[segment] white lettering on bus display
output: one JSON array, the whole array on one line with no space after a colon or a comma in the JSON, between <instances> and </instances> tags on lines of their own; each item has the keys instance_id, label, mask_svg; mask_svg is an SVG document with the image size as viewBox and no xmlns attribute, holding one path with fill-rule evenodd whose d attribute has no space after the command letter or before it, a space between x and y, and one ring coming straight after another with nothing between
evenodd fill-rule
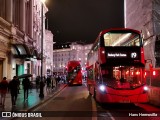
<instances>
[{"instance_id":1,"label":"white lettering on bus display","mask_svg":"<svg viewBox=\"0 0 160 120\"><path fill-rule=\"evenodd\" d=\"M107 57L125 57L123 58L127 57L127 54L125 53L109 53L108 52Z\"/></svg>"},{"instance_id":2,"label":"white lettering on bus display","mask_svg":"<svg viewBox=\"0 0 160 120\"><path fill-rule=\"evenodd\" d=\"M138 53L135 52L131 53L131 58L137 58L137 54Z\"/></svg>"}]
</instances>

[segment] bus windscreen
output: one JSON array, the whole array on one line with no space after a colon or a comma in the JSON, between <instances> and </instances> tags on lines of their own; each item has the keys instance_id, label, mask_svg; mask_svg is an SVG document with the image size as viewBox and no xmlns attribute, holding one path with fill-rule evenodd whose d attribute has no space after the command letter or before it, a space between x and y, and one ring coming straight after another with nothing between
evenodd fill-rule
<instances>
[{"instance_id":1,"label":"bus windscreen","mask_svg":"<svg viewBox=\"0 0 160 120\"><path fill-rule=\"evenodd\" d=\"M106 33L103 35L104 41L104 45L107 46L140 46L140 35L132 32L128 32L126 33L127 32L118 33L114 32L116 31L112 32L113 31Z\"/></svg>"}]
</instances>

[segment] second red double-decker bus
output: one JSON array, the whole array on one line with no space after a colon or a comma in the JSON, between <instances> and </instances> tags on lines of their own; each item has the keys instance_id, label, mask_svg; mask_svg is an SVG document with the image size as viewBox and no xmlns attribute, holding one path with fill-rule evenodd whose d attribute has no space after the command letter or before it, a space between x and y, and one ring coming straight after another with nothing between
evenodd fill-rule
<instances>
[{"instance_id":1,"label":"second red double-decker bus","mask_svg":"<svg viewBox=\"0 0 160 120\"><path fill-rule=\"evenodd\" d=\"M144 54L141 34L139 31L131 29L123 28L119 28L115 29L111 29L105 30L101 32L100 33L88 55L88 60L87 75L88 73L87 81L87 85L90 95L91 93L98 102L111 103L140 103L147 102L148 100L148 94L147 96L148 87L146 86L145 75L145 70L144 72L145 65Z\"/></svg>"},{"instance_id":2,"label":"second red double-decker bus","mask_svg":"<svg viewBox=\"0 0 160 120\"><path fill-rule=\"evenodd\" d=\"M67 67L67 80L69 85L82 85L82 79L81 66L79 61L69 61Z\"/></svg>"}]
</instances>

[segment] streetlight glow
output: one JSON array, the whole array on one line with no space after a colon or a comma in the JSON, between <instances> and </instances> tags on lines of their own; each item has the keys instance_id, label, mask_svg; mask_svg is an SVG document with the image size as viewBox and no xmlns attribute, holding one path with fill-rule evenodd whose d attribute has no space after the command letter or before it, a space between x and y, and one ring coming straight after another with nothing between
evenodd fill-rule
<instances>
[{"instance_id":1,"label":"streetlight glow","mask_svg":"<svg viewBox=\"0 0 160 120\"><path fill-rule=\"evenodd\" d=\"M45 0L41 0L42 3L45 3L47 1Z\"/></svg>"}]
</instances>

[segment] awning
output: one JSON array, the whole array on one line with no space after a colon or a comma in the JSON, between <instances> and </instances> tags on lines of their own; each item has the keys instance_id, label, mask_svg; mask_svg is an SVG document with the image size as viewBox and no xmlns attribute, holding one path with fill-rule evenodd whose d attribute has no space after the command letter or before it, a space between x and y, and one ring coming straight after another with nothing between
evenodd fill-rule
<instances>
[{"instance_id":1,"label":"awning","mask_svg":"<svg viewBox=\"0 0 160 120\"><path fill-rule=\"evenodd\" d=\"M12 44L11 51L14 57L21 58L26 58L31 57L31 54L29 48L24 44Z\"/></svg>"}]
</instances>

